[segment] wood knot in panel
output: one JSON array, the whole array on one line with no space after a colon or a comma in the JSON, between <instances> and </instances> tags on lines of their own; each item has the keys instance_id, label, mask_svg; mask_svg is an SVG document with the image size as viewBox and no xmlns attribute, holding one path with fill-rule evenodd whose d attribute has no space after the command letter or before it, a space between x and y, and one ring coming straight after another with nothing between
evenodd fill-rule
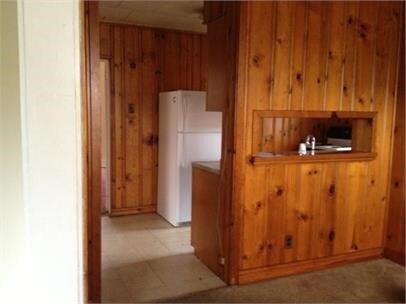
<instances>
[{"instance_id":1,"label":"wood knot in panel","mask_svg":"<svg viewBox=\"0 0 406 304\"><path fill-rule=\"evenodd\" d=\"M296 80L300 80L298 81L302 80L302 74L301 73L297 73L296 76Z\"/></svg>"},{"instance_id":2,"label":"wood knot in panel","mask_svg":"<svg viewBox=\"0 0 406 304\"><path fill-rule=\"evenodd\" d=\"M309 216L309 215L306 214L301 212L298 212L297 216L299 220L307 221L311 219Z\"/></svg>"},{"instance_id":3,"label":"wood knot in panel","mask_svg":"<svg viewBox=\"0 0 406 304\"><path fill-rule=\"evenodd\" d=\"M258 54L254 56L252 60L254 65L254 66L258 67L261 66L262 63L264 59L264 55L258 55Z\"/></svg>"},{"instance_id":4,"label":"wood knot in panel","mask_svg":"<svg viewBox=\"0 0 406 304\"><path fill-rule=\"evenodd\" d=\"M335 239L335 232L336 231L332 230L329 232L328 238L331 242L332 241Z\"/></svg>"},{"instance_id":5,"label":"wood knot in panel","mask_svg":"<svg viewBox=\"0 0 406 304\"><path fill-rule=\"evenodd\" d=\"M129 66L131 69L135 69L136 67L136 63L132 61L129 63Z\"/></svg>"},{"instance_id":6,"label":"wood knot in panel","mask_svg":"<svg viewBox=\"0 0 406 304\"><path fill-rule=\"evenodd\" d=\"M263 202L260 201L256 202L255 207L256 209L260 209L262 207L262 203Z\"/></svg>"},{"instance_id":7,"label":"wood knot in panel","mask_svg":"<svg viewBox=\"0 0 406 304\"><path fill-rule=\"evenodd\" d=\"M329 193L330 195L334 195L336 191L335 185L333 184L331 184L329 188Z\"/></svg>"},{"instance_id":8,"label":"wood knot in panel","mask_svg":"<svg viewBox=\"0 0 406 304\"><path fill-rule=\"evenodd\" d=\"M276 194L277 196L281 196L283 193L284 192L282 187L278 186L277 188L276 186Z\"/></svg>"},{"instance_id":9,"label":"wood knot in panel","mask_svg":"<svg viewBox=\"0 0 406 304\"><path fill-rule=\"evenodd\" d=\"M361 23L359 26L358 31L358 33L361 38L361 39L366 40L368 35L369 30L369 26L365 24Z\"/></svg>"},{"instance_id":10,"label":"wood knot in panel","mask_svg":"<svg viewBox=\"0 0 406 304\"><path fill-rule=\"evenodd\" d=\"M328 53L328 57L330 60L333 59L333 54L331 50L329 50Z\"/></svg>"}]
</instances>

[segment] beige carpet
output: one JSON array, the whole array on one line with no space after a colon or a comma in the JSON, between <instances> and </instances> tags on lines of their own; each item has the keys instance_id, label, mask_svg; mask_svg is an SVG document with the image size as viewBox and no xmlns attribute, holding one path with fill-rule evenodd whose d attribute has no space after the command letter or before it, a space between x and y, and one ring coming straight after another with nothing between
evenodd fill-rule
<instances>
[{"instance_id":1,"label":"beige carpet","mask_svg":"<svg viewBox=\"0 0 406 304\"><path fill-rule=\"evenodd\" d=\"M357 303L405 303L405 268L386 259L378 259L370 261L309 273L281 278L240 286L230 286L213 289L167 300L166 302L181 303L191 303L195 302L206 303L220 302L225 303L247 303L251 302L262 303L298 302L323 303L340 303L344 302Z\"/></svg>"}]
</instances>

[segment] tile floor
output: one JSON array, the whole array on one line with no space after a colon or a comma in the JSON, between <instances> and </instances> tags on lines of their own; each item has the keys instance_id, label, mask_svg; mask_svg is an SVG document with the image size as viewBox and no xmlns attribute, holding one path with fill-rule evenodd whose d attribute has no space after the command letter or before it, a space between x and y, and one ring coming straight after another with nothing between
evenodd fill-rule
<instances>
[{"instance_id":1,"label":"tile floor","mask_svg":"<svg viewBox=\"0 0 406 304\"><path fill-rule=\"evenodd\" d=\"M173 297L218 287L225 286L224 282L220 279L194 256L193 249L190 245L190 226L175 228L169 224L157 214L145 214L139 215L110 218L106 216L102 216L102 302L134 303L141 302L156 302Z\"/></svg>"}]
</instances>

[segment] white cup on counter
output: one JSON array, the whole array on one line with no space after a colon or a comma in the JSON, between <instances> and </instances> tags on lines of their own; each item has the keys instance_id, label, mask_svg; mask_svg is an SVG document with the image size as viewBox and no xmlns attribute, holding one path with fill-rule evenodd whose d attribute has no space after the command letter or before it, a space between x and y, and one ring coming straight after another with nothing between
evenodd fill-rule
<instances>
[{"instance_id":1,"label":"white cup on counter","mask_svg":"<svg viewBox=\"0 0 406 304\"><path fill-rule=\"evenodd\" d=\"M307 150L306 149L306 145L305 143L301 143L300 142L298 151L299 155L306 155Z\"/></svg>"}]
</instances>

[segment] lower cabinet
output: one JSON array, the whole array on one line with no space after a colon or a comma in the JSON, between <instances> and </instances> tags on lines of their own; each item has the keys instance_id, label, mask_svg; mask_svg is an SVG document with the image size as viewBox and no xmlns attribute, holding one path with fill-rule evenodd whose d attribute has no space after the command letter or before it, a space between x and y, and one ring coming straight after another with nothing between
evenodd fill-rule
<instances>
[{"instance_id":1,"label":"lower cabinet","mask_svg":"<svg viewBox=\"0 0 406 304\"><path fill-rule=\"evenodd\" d=\"M224 267L222 264L222 255L223 227L221 223L221 209L219 203L218 191L220 174L194 165L192 175L192 208L191 241L195 251L195 255L208 267L221 278L223 278L224 272Z\"/></svg>"}]
</instances>

